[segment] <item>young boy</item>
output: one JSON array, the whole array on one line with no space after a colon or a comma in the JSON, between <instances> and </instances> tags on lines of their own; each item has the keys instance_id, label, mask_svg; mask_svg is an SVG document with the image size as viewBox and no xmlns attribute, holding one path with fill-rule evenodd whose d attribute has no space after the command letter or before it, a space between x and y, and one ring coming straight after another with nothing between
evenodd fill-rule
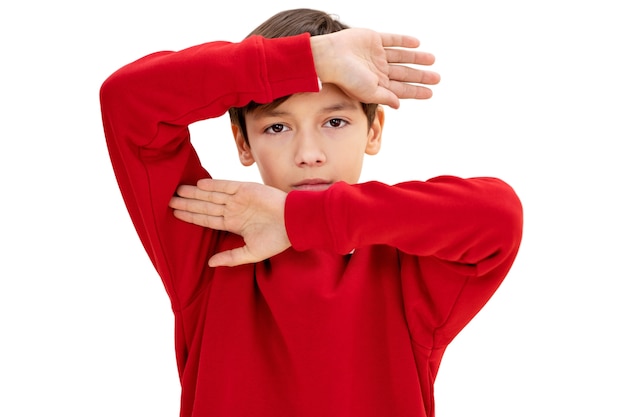
<instances>
[{"instance_id":1,"label":"young boy","mask_svg":"<svg viewBox=\"0 0 626 417\"><path fill-rule=\"evenodd\" d=\"M493 294L512 265L520 243L522 226L521 205L511 187L494 178L463 179L450 176L391 185L376 182L358 183L364 154L378 153L385 116L379 103L398 108L399 99L431 97L427 85L440 81L437 73L414 68L412 64L431 65L434 56L415 50L419 43L412 37L377 33L366 29L349 29L325 13L301 8L276 14L240 43L211 42L177 52L162 52L149 55L118 70L102 84L101 100L104 129L115 174L136 230L168 293L175 316L175 344L182 391L180 416L434 416L433 384L445 348ZM193 122L222 115L229 110L240 161L245 165L257 164L264 184L211 180L191 145L188 127Z\"/></svg>"}]
</instances>

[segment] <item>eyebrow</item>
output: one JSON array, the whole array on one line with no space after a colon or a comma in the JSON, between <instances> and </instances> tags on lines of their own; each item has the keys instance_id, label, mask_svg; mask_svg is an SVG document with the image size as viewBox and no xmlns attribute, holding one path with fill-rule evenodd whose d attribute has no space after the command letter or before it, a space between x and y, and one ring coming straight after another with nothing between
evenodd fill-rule
<instances>
[{"instance_id":1,"label":"eyebrow","mask_svg":"<svg viewBox=\"0 0 626 417\"><path fill-rule=\"evenodd\" d=\"M345 110L357 110L361 108L356 103L351 101L342 101L322 108L318 113L322 114ZM285 116L291 114L288 111L280 110L276 108L267 110L261 108L259 112L258 117L278 117Z\"/></svg>"},{"instance_id":2,"label":"eyebrow","mask_svg":"<svg viewBox=\"0 0 626 417\"><path fill-rule=\"evenodd\" d=\"M360 108L355 102L349 101L343 101L323 108L322 109L321 113L325 113L344 110L357 110Z\"/></svg>"}]
</instances>

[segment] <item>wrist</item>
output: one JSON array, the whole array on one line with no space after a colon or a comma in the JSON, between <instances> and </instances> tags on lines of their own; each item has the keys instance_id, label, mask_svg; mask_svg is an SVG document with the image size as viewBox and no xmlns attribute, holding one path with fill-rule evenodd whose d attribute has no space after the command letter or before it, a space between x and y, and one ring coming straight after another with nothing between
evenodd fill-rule
<instances>
[{"instance_id":1,"label":"wrist","mask_svg":"<svg viewBox=\"0 0 626 417\"><path fill-rule=\"evenodd\" d=\"M328 39L328 35L319 35L310 37L311 52L312 52L315 69L318 79L319 88L321 89L322 83L326 83L330 82L327 69L328 67L328 58L330 47L330 43Z\"/></svg>"}]
</instances>

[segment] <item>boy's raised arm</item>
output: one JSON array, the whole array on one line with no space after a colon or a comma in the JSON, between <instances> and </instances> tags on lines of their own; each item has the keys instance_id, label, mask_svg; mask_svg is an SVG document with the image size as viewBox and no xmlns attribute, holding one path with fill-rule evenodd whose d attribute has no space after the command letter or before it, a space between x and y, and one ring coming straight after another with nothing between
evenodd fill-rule
<instances>
[{"instance_id":1,"label":"boy's raised arm","mask_svg":"<svg viewBox=\"0 0 626 417\"><path fill-rule=\"evenodd\" d=\"M146 56L119 69L103 83L100 93L103 126L112 166L126 206L142 244L163 281L175 308L193 296L197 281L203 275L208 257L215 251L215 233L180 221L173 216L168 205L180 184L193 184L209 175L202 165L191 143L188 124L224 114L230 106L242 106L251 101L268 102L282 95L319 90L308 35L282 39L250 38L240 43L210 42L178 51L165 51ZM191 258L188 253L199 253Z\"/></svg>"}]
</instances>

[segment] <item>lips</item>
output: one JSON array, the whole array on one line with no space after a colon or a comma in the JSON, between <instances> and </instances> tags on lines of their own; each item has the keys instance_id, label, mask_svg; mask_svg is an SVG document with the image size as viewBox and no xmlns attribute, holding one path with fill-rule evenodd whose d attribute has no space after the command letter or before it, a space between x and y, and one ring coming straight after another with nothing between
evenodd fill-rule
<instances>
[{"instance_id":1,"label":"lips","mask_svg":"<svg viewBox=\"0 0 626 417\"><path fill-rule=\"evenodd\" d=\"M332 185L332 181L325 180L321 179L308 179L295 184L291 187L295 190L304 191L322 191L328 189Z\"/></svg>"}]
</instances>

